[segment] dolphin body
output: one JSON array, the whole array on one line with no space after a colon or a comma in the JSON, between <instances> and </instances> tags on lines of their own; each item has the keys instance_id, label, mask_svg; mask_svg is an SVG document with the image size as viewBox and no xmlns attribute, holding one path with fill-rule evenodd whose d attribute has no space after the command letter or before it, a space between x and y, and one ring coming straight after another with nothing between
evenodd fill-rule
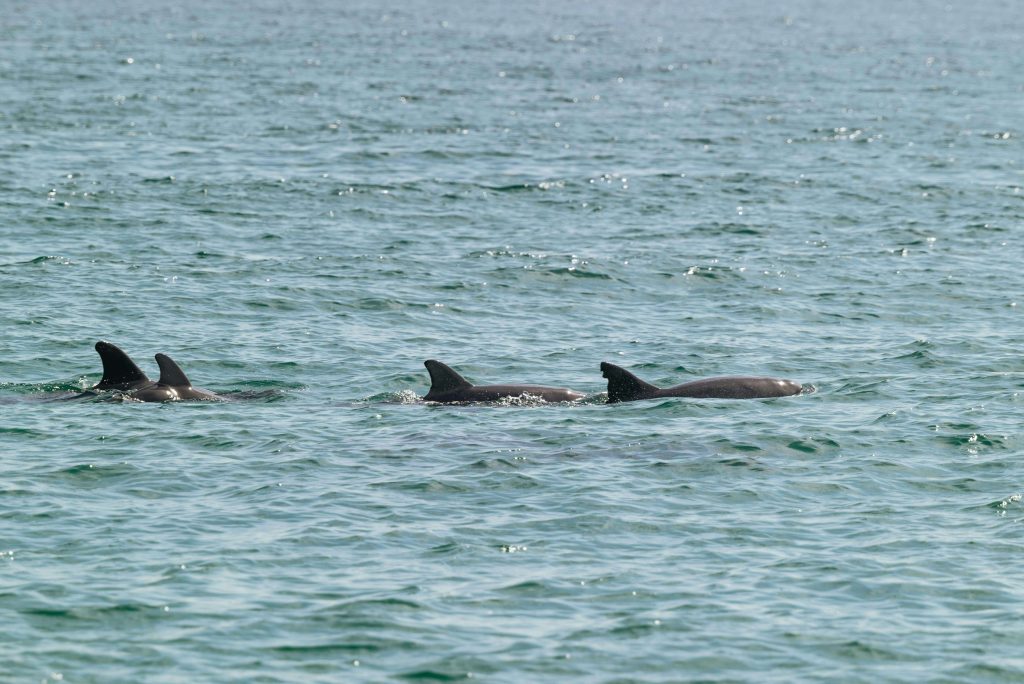
<instances>
[{"instance_id":1,"label":"dolphin body","mask_svg":"<svg viewBox=\"0 0 1024 684\"><path fill-rule=\"evenodd\" d=\"M159 379L155 381L149 378L132 360L126 353L114 344L104 341L98 341L95 346L103 365L103 377L91 390L76 396L81 397L93 394L92 390L116 390L133 399L145 402L157 402L191 400L222 400L219 396L207 390L195 387L176 363L166 355L158 353L155 357L161 373Z\"/></svg>"},{"instance_id":2,"label":"dolphin body","mask_svg":"<svg viewBox=\"0 0 1024 684\"><path fill-rule=\"evenodd\" d=\"M523 395L538 396L548 402L570 402L579 400L587 395L570 389L533 385L510 384L494 385L473 385L451 368L437 360L428 360L423 363L431 376L431 388L424 398L427 401L442 403L469 402L492 402L508 397L518 397Z\"/></svg>"},{"instance_id":3,"label":"dolphin body","mask_svg":"<svg viewBox=\"0 0 1024 684\"><path fill-rule=\"evenodd\" d=\"M155 358L161 373L159 379L155 382L131 391L127 395L136 400L146 402L160 402L189 400L194 401L218 401L223 399L219 396L207 390L193 386L191 382L182 370L171 358L164 354L156 353Z\"/></svg>"},{"instance_id":4,"label":"dolphin body","mask_svg":"<svg viewBox=\"0 0 1024 684\"><path fill-rule=\"evenodd\" d=\"M659 388L640 379L625 369L607 362L602 362L600 366L604 377L608 379L608 403L613 403L654 398L675 397L733 399L767 398L796 395L802 391L802 386L794 381L770 377L730 376L708 378L685 383L667 388Z\"/></svg>"}]
</instances>

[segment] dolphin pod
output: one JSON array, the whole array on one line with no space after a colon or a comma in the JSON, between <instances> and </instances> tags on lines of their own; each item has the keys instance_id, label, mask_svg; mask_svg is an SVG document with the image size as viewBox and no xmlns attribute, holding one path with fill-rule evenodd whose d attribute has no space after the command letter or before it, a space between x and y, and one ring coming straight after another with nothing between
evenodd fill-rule
<instances>
[{"instance_id":1,"label":"dolphin pod","mask_svg":"<svg viewBox=\"0 0 1024 684\"><path fill-rule=\"evenodd\" d=\"M600 367L608 383L608 403L670 397L737 399L772 398L800 394L803 386L791 380L767 377L727 376L702 379L663 389L645 382L628 371L610 363L603 362ZM583 398L585 394L571 389L532 385L473 385L451 368L436 360L429 360L424 363L431 377L431 387L424 400L442 403L483 402L525 395L538 396L549 402L573 402Z\"/></svg>"},{"instance_id":2,"label":"dolphin pod","mask_svg":"<svg viewBox=\"0 0 1024 684\"><path fill-rule=\"evenodd\" d=\"M726 376L701 379L666 388L659 388L642 380L627 370L607 362L601 362L600 367L607 382L608 403L674 397L729 399L773 398L800 394L803 388L799 383L781 378L745 376ZM193 385L181 368L167 355L160 353L154 355L160 371L159 380L151 380L122 349L109 342L100 341L94 346L103 363L103 377L91 390L115 390L137 401L149 402L222 400L220 396ZM490 402L523 396L538 397L547 402L574 402L584 398L587 394L572 389L530 384L508 384L474 385L450 367L432 358L423 363L430 375L431 385L423 400L438 403L467 403Z\"/></svg>"},{"instance_id":3,"label":"dolphin pod","mask_svg":"<svg viewBox=\"0 0 1024 684\"><path fill-rule=\"evenodd\" d=\"M154 381L147 377L124 351L109 342L99 341L95 346L103 365L103 376L100 382L93 386L92 390L117 390L136 400L146 402L159 402L189 400L196 401L214 401L222 399L210 391L194 386L178 365L167 355L160 353L155 355L160 373L159 379Z\"/></svg>"}]
</instances>

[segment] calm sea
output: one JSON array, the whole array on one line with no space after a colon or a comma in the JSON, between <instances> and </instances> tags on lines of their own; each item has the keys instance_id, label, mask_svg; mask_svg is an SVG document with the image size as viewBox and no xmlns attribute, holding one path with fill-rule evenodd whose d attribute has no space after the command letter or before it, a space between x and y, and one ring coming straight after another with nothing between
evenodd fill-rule
<instances>
[{"instance_id":1,"label":"calm sea","mask_svg":"<svg viewBox=\"0 0 1024 684\"><path fill-rule=\"evenodd\" d=\"M1019 681L1024 679L1024 430L1024 274L1024 13L1016 0L596 2L287 1L0 1L0 682L733 682ZM118 343L154 376L153 353L169 353L198 385L245 400L167 405L57 399L100 379L97 339ZM791 377L816 391L775 401L658 400L606 406L599 362L613 361L662 386L724 373ZM589 394L580 405L437 406L425 404L427 358L441 359L478 383L523 382L573 387Z\"/></svg>"}]
</instances>

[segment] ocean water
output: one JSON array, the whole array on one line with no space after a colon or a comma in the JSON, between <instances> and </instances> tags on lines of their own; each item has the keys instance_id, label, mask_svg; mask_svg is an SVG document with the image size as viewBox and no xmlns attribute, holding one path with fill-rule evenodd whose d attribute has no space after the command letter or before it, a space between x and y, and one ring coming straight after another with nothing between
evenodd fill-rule
<instances>
[{"instance_id":1,"label":"ocean water","mask_svg":"<svg viewBox=\"0 0 1024 684\"><path fill-rule=\"evenodd\" d=\"M1024 14L1015 1L545 2L262 1L1 1L0 17L0 680L14 682L337 682L1022 681L1024 592L1017 566L1024 548L1023 330ZM97 339L118 343L154 376L153 353L169 353L197 384L239 399L221 403L149 404L63 397L98 381ZM814 391L774 401L658 400L607 406L599 362L613 361L662 386L723 373L793 377ZM581 404L426 405L426 358L441 359L475 381L548 383L588 392Z\"/></svg>"}]
</instances>

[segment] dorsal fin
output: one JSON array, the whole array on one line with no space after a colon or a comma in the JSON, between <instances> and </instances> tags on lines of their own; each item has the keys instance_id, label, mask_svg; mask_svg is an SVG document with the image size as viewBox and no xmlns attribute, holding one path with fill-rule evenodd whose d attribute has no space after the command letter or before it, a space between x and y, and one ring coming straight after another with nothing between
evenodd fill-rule
<instances>
[{"instance_id":1,"label":"dorsal fin","mask_svg":"<svg viewBox=\"0 0 1024 684\"><path fill-rule=\"evenodd\" d=\"M188 387L192 384L181 369L171 358L164 354L159 353L154 356L161 372L159 380L159 384L175 387Z\"/></svg>"},{"instance_id":2,"label":"dorsal fin","mask_svg":"<svg viewBox=\"0 0 1024 684\"><path fill-rule=\"evenodd\" d=\"M431 376L431 387L427 396L448 392L460 388L470 387L473 386L458 373L446 365L436 360L428 360L423 363Z\"/></svg>"},{"instance_id":3,"label":"dorsal fin","mask_svg":"<svg viewBox=\"0 0 1024 684\"><path fill-rule=\"evenodd\" d=\"M633 400L647 397L658 391L657 387L642 380L623 368L607 362L602 362L600 366L604 377L608 379L608 403Z\"/></svg>"},{"instance_id":4,"label":"dorsal fin","mask_svg":"<svg viewBox=\"0 0 1024 684\"><path fill-rule=\"evenodd\" d=\"M101 380L94 388L99 389L109 389L123 386L133 383L149 382L149 379L128 356L125 352L115 345L105 341L98 341L95 346L96 351L100 355L103 367L103 376Z\"/></svg>"}]
</instances>

